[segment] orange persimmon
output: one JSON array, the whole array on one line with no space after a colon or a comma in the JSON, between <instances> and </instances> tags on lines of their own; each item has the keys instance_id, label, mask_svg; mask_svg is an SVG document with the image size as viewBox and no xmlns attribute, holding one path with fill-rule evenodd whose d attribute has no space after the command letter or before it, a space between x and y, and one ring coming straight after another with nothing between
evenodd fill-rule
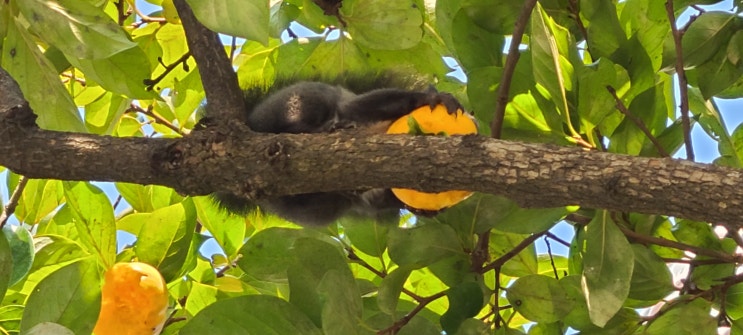
<instances>
[{"instance_id":1,"label":"orange persimmon","mask_svg":"<svg viewBox=\"0 0 743 335\"><path fill-rule=\"evenodd\" d=\"M168 298L168 293L165 281L157 269L147 263L132 262L130 263L118 263L106 271L104 283L102 289L102 298L100 314L94 330L94 335L155 335L160 333L167 316Z\"/></svg>"},{"instance_id":2,"label":"orange persimmon","mask_svg":"<svg viewBox=\"0 0 743 335\"><path fill-rule=\"evenodd\" d=\"M410 133L416 135L464 135L477 133L477 126L473 118L460 110L455 114L449 114L445 106L437 105L433 110L428 106L424 106L417 109L393 122L387 130L387 134L401 134ZM410 189L392 188L392 191L398 199L412 209L427 211L437 211L454 205L470 196L473 192L455 190L436 193L428 193Z\"/></svg>"}]
</instances>

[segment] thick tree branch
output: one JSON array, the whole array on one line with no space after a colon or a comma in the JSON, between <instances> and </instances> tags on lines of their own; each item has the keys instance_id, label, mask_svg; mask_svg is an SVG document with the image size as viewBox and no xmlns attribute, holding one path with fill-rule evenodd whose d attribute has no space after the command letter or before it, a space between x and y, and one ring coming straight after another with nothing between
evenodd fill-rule
<instances>
[{"instance_id":1,"label":"thick tree branch","mask_svg":"<svg viewBox=\"0 0 743 335\"><path fill-rule=\"evenodd\" d=\"M121 138L40 130L32 123L33 116L6 72L0 71L0 142L0 164L27 177L72 180L118 181L169 186L185 194L200 195L222 190L259 197L311 192L386 187L402 187L433 191L464 189L507 196L526 207L550 207L572 205L620 211L667 215L703 221L721 222L738 225L743 212L743 172L735 169L664 158L648 158L587 151L575 148L502 141L479 136L453 137L394 135L361 135L352 131L329 134L249 134L242 122L234 121L224 126L210 127L180 139Z\"/></svg>"},{"instance_id":2,"label":"thick tree branch","mask_svg":"<svg viewBox=\"0 0 743 335\"><path fill-rule=\"evenodd\" d=\"M219 39L218 34L209 30L199 22L185 0L174 0L173 2L177 10L185 31L189 49L198 66L206 96L208 101L207 112L209 116L224 120L239 119L245 115L244 110L243 94L239 87L236 74Z\"/></svg>"}]
</instances>

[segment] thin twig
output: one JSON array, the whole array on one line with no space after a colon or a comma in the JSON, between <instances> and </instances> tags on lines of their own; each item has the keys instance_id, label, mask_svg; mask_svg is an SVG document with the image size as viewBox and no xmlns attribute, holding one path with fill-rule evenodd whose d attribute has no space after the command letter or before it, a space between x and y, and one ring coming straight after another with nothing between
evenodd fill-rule
<instances>
[{"instance_id":1,"label":"thin twig","mask_svg":"<svg viewBox=\"0 0 743 335\"><path fill-rule=\"evenodd\" d=\"M478 234L478 239L477 244L471 254L471 268L474 272L482 268L483 264L489 260L489 244L490 230L485 231L485 232Z\"/></svg>"},{"instance_id":2,"label":"thin twig","mask_svg":"<svg viewBox=\"0 0 743 335\"><path fill-rule=\"evenodd\" d=\"M557 271L552 252L551 247L551 245L549 241L548 236L545 236L544 241L547 247L547 253L549 256L550 262L554 275L555 279L560 279Z\"/></svg>"},{"instance_id":3,"label":"thin twig","mask_svg":"<svg viewBox=\"0 0 743 335\"><path fill-rule=\"evenodd\" d=\"M545 237L552 239L563 245L567 247L570 247L570 243L551 233L552 232L547 232L545 235Z\"/></svg>"},{"instance_id":4,"label":"thin twig","mask_svg":"<svg viewBox=\"0 0 743 335\"><path fill-rule=\"evenodd\" d=\"M186 134L185 132L177 127L169 121L164 118L154 111L152 106L148 106L146 110L139 106L132 103L127 111L128 112L136 112L141 113L150 117L157 123L161 124L172 130L181 136L185 136Z\"/></svg>"},{"instance_id":5,"label":"thin twig","mask_svg":"<svg viewBox=\"0 0 743 335\"><path fill-rule=\"evenodd\" d=\"M517 255L517 254L530 245L537 239L545 235L547 232L546 230L541 232L532 234L526 238L520 243L516 246L503 255L491 263L483 267L479 272L484 273L490 270L502 267L506 262Z\"/></svg>"},{"instance_id":6,"label":"thin twig","mask_svg":"<svg viewBox=\"0 0 743 335\"><path fill-rule=\"evenodd\" d=\"M153 89L155 85L165 78L171 71L181 64L183 64L185 71L188 71L188 67L186 62L191 55L192 55L190 51L188 51L177 60L171 64L167 65L162 63L162 59L158 58L159 62L165 67L165 71L157 77L153 79L144 79L144 84L148 87L145 87L149 90Z\"/></svg>"},{"instance_id":7,"label":"thin twig","mask_svg":"<svg viewBox=\"0 0 743 335\"><path fill-rule=\"evenodd\" d=\"M575 22L577 27L583 36L583 38L586 42L586 49L588 53L592 55L589 45L588 40L588 34L587 30L585 26L582 22L580 18L579 1L577 0L568 0L568 7L569 15Z\"/></svg>"},{"instance_id":8,"label":"thin twig","mask_svg":"<svg viewBox=\"0 0 743 335\"><path fill-rule=\"evenodd\" d=\"M670 155L662 146L656 137L652 135L650 131L646 126L641 119L630 113L627 108L622 101L618 96L615 90L612 86L606 86L606 88L609 92L614 98L616 102L616 108L638 127L653 144L655 147L657 152L663 157L670 157Z\"/></svg>"},{"instance_id":9,"label":"thin twig","mask_svg":"<svg viewBox=\"0 0 743 335\"><path fill-rule=\"evenodd\" d=\"M676 54L675 69L678 77L680 96L680 111L687 159L691 161L695 161L691 138L691 123L689 115L689 108L688 85L687 78L685 73L682 46L682 32L678 30L673 5L673 0L666 0L665 5L667 14L672 32Z\"/></svg>"},{"instance_id":10,"label":"thin twig","mask_svg":"<svg viewBox=\"0 0 743 335\"><path fill-rule=\"evenodd\" d=\"M536 0L527 0L524 4L515 25L510 44L508 53L497 92L497 96L494 116L491 125L491 137L498 139L501 137L506 106L509 100L510 86L520 54L519 48L528 21L532 11L536 3Z\"/></svg>"},{"instance_id":11,"label":"thin twig","mask_svg":"<svg viewBox=\"0 0 743 335\"><path fill-rule=\"evenodd\" d=\"M26 186L29 179L24 176L21 176L18 183L8 201L4 207L2 213L0 213L0 229L4 227L8 220L10 216L14 213L17 206L20 198Z\"/></svg>"},{"instance_id":12,"label":"thin twig","mask_svg":"<svg viewBox=\"0 0 743 335\"><path fill-rule=\"evenodd\" d=\"M418 304L415 308L408 313L402 318L394 323L393 325L377 332L378 335L391 335L395 334L404 326L409 323L411 319L430 303L446 295L446 291L442 291L433 295L423 298L423 301Z\"/></svg>"},{"instance_id":13,"label":"thin twig","mask_svg":"<svg viewBox=\"0 0 743 335\"><path fill-rule=\"evenodd\" d=\"M347 257L352 261L356 263L365 268L376 275L381 278L385 278L388 274L386 272L380 271L375 268L365 261L359 257L352 248L348 247L345 249L348 253ZM419 303L423 302L425 298L420 296L409 290L403 287L401 291Z\"/></svg>"},{"instance_id":14,"label":"thin twig","mask_svg":"<svg viewBox=\"0 0 743 335\"><path fill-rule=\"evenodd\" d=\"M714 258L730 263L739 263L743 262L743 259L739 256L729 254L718 251L694 246L666 239L642 234L636 232L626 227L621 224L617 224L622 233L629 238L642 242L681 250L690 251L696 254Z\"/></svg>"}]
</instances>

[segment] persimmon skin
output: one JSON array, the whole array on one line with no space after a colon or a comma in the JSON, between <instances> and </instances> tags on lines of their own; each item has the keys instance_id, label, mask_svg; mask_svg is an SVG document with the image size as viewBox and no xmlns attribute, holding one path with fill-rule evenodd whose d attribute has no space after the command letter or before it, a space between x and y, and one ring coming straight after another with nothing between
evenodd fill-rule
<instances>
[{"instance_id":1,"label":"persimmon skin","mask_svg":"<svg viewBox=\"0 0 743 335\"><path fill-rule=\"evenodd\" d=\"M414 110L409 114L398 119L391 124L387 130L387 134L404 134L411 133L408 118L413 117L421 130L427 134L465 135L477 133L477 125L473 118L459 109L456 114L449 114L445 106L437 105L432 109L427 105ZM470 196L473 192L467 191L455 190L436 193L428 193L410 189L392 188L392 193L410 209L435 212L453 206Z\"/></svg>"},{"instance_id":2,"label":"persimmon skin","mask_svg":"<svg viewBox=\"0 0 743 335\"><path fill-rule=\"evenodd\" d=\"M118 263L106 271L102 292L101 308L98 320L93 331L95 335L155 335L160 333L167 316L168 298L167 286L162 276L157 269L146 263L133 262L129 263Z\"/></svg>"}]
</instances>

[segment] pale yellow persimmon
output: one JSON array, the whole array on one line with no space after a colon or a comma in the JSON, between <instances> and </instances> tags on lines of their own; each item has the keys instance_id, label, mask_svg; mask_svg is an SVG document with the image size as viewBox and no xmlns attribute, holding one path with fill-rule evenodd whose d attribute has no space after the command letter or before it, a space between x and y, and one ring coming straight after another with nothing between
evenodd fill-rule
<instances>
[{"instance_id":1,"label":"pale yellow persimmon","mask_svg":"<svg viewBox=\"0 0 743 335\"><path fill-rule=\"evenodd\" d=\"M102 298L100 314L94 330L94 335L156 335L160 333L167 316L168 298L168 293L165 281L157 269L146 263L132 262L130 263L117 263L105 273L105 279L102 289Z\"/></svg>"},{"instance_id":2,"label":"pale yellow persimmon","mask_svg":"<svg viewBox=\"0 0 743 335\"><path fill-rule=\"evenodd\" d=\"M449 114L443 105L437 105L433 110L428 106L421 107L393 122L387 130L387 134L403 134L407 133L418 134L453 135L477 134L477 126L473 118L460 110L455 114ZM428 211L437 211L454 205L470 196L473 192L455 190L436 193L426 193L411 189L391 188L394 195L406 205L412 209ZM413 125L417 124L418 129L410 129L411 124L410 117L415 118Z\"/></svg>"}]
</instances>

